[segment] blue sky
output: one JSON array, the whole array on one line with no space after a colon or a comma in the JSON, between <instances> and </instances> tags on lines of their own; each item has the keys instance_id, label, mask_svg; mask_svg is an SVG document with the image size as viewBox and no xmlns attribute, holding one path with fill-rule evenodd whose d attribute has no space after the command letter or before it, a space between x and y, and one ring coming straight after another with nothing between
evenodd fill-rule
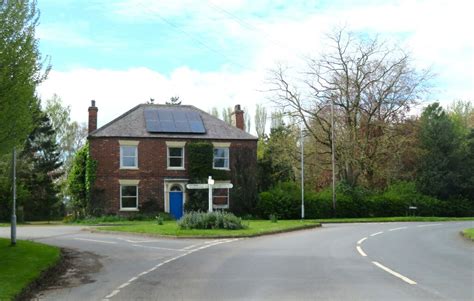
<instances>
[{"instance_id":1,"label":"blue sky","mask_svg":"<svg viewBox=\"0 0 474 301\"><path fill-rule=\"evenodd\" d=\"M40 39L40 49L43 55L50 55L53 68L48 80L38 89L42 98L47 99L55 92L72 108L72 118L84 123L90 99L96 99L99 109L99 124L103 124L139 103L143 103L151 97L161 103L178 94L185 104L194 104L206 110L214 106L220 108L240 103L252 113L257 102L270 105L267 94L261 92L269 69L280 63L297 68L303 66L302 56L315 56L324 49L323 36L336 26L344 25L351 30L368 35L378 34L382 38L400 46L410 52L418 69L430 67L437 76L433 83L435 87L426 101L440 100L446 104L455 99L473 100L473 39L470 30L474 25L470 14L472 10L470 1L304 1L237 0L213 1L184 0L178 1L128 0L106 1L41 0L38 4L41 14L37 35Z\"/></svg>"}]
</instances>

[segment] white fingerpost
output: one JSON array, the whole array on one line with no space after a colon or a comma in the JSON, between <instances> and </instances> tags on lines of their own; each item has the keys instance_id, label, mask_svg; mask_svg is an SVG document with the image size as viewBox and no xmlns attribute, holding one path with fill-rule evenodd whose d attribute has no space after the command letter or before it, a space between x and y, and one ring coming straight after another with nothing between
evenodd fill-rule
<instances>
[{"instance_id":1,"label":"white fingerpost","mask_svg":"<svg viewBox=\"0 0 474 301\"><path fill-rule=\"evenodd\" d=\"M209 191L208 195L209 195L208 201L209 203L209 207L208 212L213 212L213 186L215 182L213 178L212 180L212 176L209 176L208 181L208 187Z\"/></svg>"}]
</instances>

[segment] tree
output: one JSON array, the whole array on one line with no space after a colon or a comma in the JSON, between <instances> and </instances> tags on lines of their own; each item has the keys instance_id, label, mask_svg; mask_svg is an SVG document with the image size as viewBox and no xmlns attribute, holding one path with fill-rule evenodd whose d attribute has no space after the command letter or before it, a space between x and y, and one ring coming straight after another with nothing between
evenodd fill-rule
<instances>
[{"instance_id":1,"label":"tree","mask_svg":"<svg viewBox=\"0 0 474 301\"><path fill-rule=\"evenodd\" d=\"M399 48L390 47L376 39L371 39L357 36L344 30L340 30L329 36L330 51L307 61L307 68L302 73L307 76L301 81L292 81L288 75L289 69L280 66L271 72L270 91L273 95L273 101L290 115L301 119L309 133L321 146L321 152L325 153L331 150L331 131L330 110L331 102L335 106L336 158L339 178L353 186L358 184L361 176L368 185L373 184L378 161L383 159L392 135L397 135L391 131L393 124L404 120L406 112L421 99L425 92L430 75L429 71L418 71L411 64L410 56Z\"/></svg>"},{"instance_id":2,"label":"tree","mask_svg":"<svg viewBox=\"0 0 474 301\"><path fill-rule=\"evenodd\" d=\"M262 105L258 104L256 105L255 120L255 126L258 138L262 140L265 136L265 133L267 121L267 113L266 108Z\"/></svg>"},{"instance_id":3,"label":"tree","mask_svg":"<svg viewBox=\"0 0 474 301\"><path fill-rule=\"evenodd\" d=\"M277 128L272 128L269 137L259 142L258 161L259 173L259 177L258 181L259 185L259 191L264 191L274 186L276 183L281 182L295 180L299 159L299 152L296 144L298 137L296 129L291 126L281 126Z\"/></svg>"},{"instance_id":4,"label":"tree","mask_svg":"<svg viewBox=\"0 0 474 301\"><path fill-rule=\"evenodd\" d=\"M419 138L422 151L420 158L417 176L417 183L419 188L422 193L434 196L441 199L448 199L452 197L458 197L461 193L460 185L463 181L461 172L463 163L462 158L460 133L456 131L456 128L454 123L438 103L435 103L425 108L421 116Z\"/></svg>"},{"instance_id":5,"label":"tree","mask_svg":"<svg viewBox=\"0 0 474 301\"><path fill-rule=\"evenodd\" d=\"M179 96L173 96L172 98L171 96L169 103L167 100L166 104L169 105L181 105L181 101L179 101Z\"/></svg>"},{"instance_id":6,"label":"tree","mask_svg":"<svg viewBox=\"0 0 474 301\"><path fill-rule=\"evenodd\" d=\"M33 128L33 112L37 100L35 94L36 86L45 79L50 68L48 63L43 71L43 63L38 47L38 41L35 37L35 29L38 23L39 13L36 7L36 1L19 0L17 1L0 1L0 120L0 154L8 152L14 147L23 143Z\"/></svg>"},{"instance_id":7,"label":"tree","mask_svg":"<svg viewBox=\"0 0 474 301\"><path fill-rule=\"evenodd\" d=\"M223 108L222 113L222 120L231 125L232 123L232 115L233 111L231 107L227 107L229 108Z\"/></svg>"},{"instance_id":8,"label":"tree","mask_svg":"<svg viewBox=\"0 0 474 301\"><path fill-rule=\"evenodd\" d=\"M209 114L217 118L219 118L219 113L217 108L216 107L212 107L210 111L209 110Z\"/></svg>"},{"instance_id":9,"label":"tree","mask_svg":"<svg viewBox=\"0 0 474 301\"><path fill-rule=\"evenodd\" d=\"M68 193L71 197L70 204L76 217L82 217L88 214L97 214L102 204L93 204L91 197L92 188L95 180L95 177L97 162L90 158L89 145L87 142L75 155L67 180Z\"/></svg>"},{"instance_id":10,"label":"tree","mask_svg":"<svg viewBox=\"0 0 474 301\"><path fill-rule=\"evenodd\" d=\"M63 211L63 204L58 198L58 189L55 181L62 175L60 168L62 164L59 147L56 142L55 132L52 126L48 115L41 111L38 104L38 108L34 112L34 121L35 127L28 137L24 147L19 156L19 166L18 177L24 187L28 192L27 197L19 197L19 204L23 204L25 219L30 220L36 220L45 219L50 220L54 217L58 217L62 215Z\"/></svg>"}]
</instances>

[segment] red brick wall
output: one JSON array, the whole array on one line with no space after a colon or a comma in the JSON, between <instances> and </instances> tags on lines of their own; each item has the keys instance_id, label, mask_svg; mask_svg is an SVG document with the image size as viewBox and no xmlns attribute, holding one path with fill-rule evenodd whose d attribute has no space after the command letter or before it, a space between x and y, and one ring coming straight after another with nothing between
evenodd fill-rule
<instances>
[{"instance_id":1,"label":"red brick wall","mask_svg":"<svg viewBox=\"0 0 474 301\"><path fill-rule=\"evenodd\" d=\"M120 188L119 179L133 179L140 180L138 187L139 199L139 207L146 201L158 202L159 209L164 211L164 178L188 178L188 164L187 155L185 152L185 170L167 170L167 150L166 141L172 141L172 139L128 139L135 141L139 141L138 148L138 170L134 170L120 169L120 149L119 140L127 140L123 138L89 138L91 157L98 162L97 166L96 177L94 188L95 195L93 197L98 198L104 203L107 213L118 213L120 209ZM257 141L224 141L220 140L217 142L230 142L230 166L233 166L232 162L235 157L233 154L243 147L252 149L255 156L250 160L256 162L256 155Z\"/></svg>"}]
</instances>

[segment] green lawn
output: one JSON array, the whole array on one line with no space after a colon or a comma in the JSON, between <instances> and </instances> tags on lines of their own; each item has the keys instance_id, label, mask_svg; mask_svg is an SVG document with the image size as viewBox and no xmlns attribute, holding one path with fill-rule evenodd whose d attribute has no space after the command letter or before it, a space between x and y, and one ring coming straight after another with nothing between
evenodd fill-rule
<instances>
[{"instance_id":1,"label":"green lawn","mask_svg":"<svg viewBox=\"0 0 474 301\"><path fill-rule=\"evenodd\" d=\"M458 217L460 218L452 217L428 217L408 216L403 217L384 217L362 218L345 218L323 219L318 219L315 221L322 223L360 223L381 222L433 222L456 221L467 221L474 220L474 217Z\"/></svg>"},{"instance_id":2,"label":"green lawn","mask_svg":"<svg viewBox=\"0 0 474 301\"><path fill-rule=\"evenodd\" d=\"M12 300L26 287L33 281L40 276L41 272L56 264L60 258L60 249L55 247L28 241L17 241L16 247L11 247L9 239L0 238L0 300Z\"/></svg>"},{"instance_id":3,"label":"green lawn","mask_svg":"<svg viewBox=\"0 0 474 301\"><path fill-rule=\"evenodd\" d=\"M470 229L466 229L462 231L462 233L465 237L470 239L474 241L474 228L468 228Z\"/></svg>"},{"instance_id":4,"label":"green lawn","mask_svg":"<svg viewBox=\"0 0 474 301\"><path fill-rule=\"evenodd\" d=\"M301 220L279 220L276 224L266 220L253 220L243 222L248 225L248 228L239 230L229 230L215 229L203 230L199 229L185 230L179 229L175 221L167 221L162 225L158 225L156 221L130 222L123 222L119 225L98 227L97 230L108 231L113 231L139 233L158 235L184 237L249 237L267 234L316 227L321 225L313 220L299 221Z\"/></svg>"}]
</instances>

